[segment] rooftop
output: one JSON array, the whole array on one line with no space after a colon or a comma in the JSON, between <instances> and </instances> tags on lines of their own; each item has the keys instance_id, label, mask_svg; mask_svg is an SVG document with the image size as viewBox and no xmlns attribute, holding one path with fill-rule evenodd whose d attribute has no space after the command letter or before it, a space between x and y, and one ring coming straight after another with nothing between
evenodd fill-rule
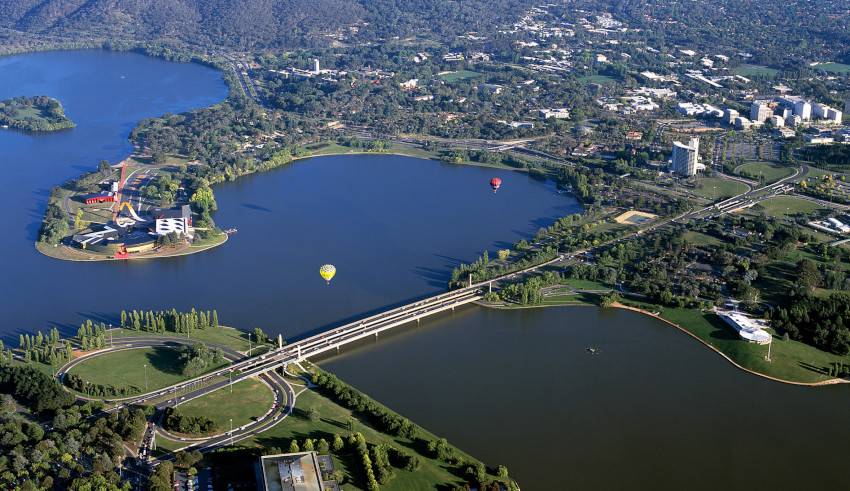
<instances>
[{"instance_id":1,"label":"rooftop","mask_svg":"<svg viewBox=\"0 0 850 491\"><path fill-rule=\"evenodd\" d=\"M719 311L715 312L728 324L736 330L741 338L749 342L753 342L759 344L767 344L771 342L771 335L763 329L767 327L765 322L761 320L752 318L738 311Z\"/></svg>"},{"instance_id":2,"label":"rooftop","mask_svg":"<svg viewBox=\"0 0 850 491\"><path fill-rule=\"evenodd\" d=\"M324 491L321 471L316 452L303 452L301 453L293 453L263 456L260 459L263 481L260 487L260 491Z\"/></svg>"}]
</instances>

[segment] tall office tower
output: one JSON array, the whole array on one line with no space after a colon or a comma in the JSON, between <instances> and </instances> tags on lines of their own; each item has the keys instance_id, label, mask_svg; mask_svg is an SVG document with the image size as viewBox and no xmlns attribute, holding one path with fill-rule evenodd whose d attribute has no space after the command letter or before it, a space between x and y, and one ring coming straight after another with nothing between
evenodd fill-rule
<instances>
[{"instance_id":1,"label":"tall office tower","mask_svg":"<svg viewBox=\"0 0 850 491\"><path fill-rule=\"evenodd\" d=\"M695 137L690 140L689 144L685 144L677 141L673 144L672 160L671 169L677 174L684 176L692 176L696 175L699 156L699 138Z\"/></svg>"}]
</instances>

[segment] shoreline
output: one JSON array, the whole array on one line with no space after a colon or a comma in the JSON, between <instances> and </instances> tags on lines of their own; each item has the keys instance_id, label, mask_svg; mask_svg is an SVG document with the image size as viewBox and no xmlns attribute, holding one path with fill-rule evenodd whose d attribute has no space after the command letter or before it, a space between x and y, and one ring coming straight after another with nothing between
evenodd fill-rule
<instances>
[{"instance_id":1,"label":"shoreline","mask_svg":"<svg viewBox=\"0 0 850 491\"><path fill-rule=\"evenodd\" d=\"M295 161L321 157L338 156L369 155L380 155L397 156L414 158L457 166L467 166L518 172L527 173L529 169L521 168L516 168L505 165L495 165L472 161L467 161L460 163L445 162L439 159L435 155L429 156L421 155L417 155L413 153L406 153L398 151L384 151L382 152L353 150L348 152L337 151L312 155L292 157L290 164Z\"/></svg>"},{"instance_id":2,"label":"shoreline","mask_svg":"<svg viewBox=\"0 0 850 491\"><path fill-rule=\"evenodd\" d=\"M653 313L637 307L634 307L615 302L610 307L636 312L653 318L672 326L698 341L723 358L737 368L748 373L773 381L798 386L815 387L850 383L850 381L838 378L833 378L818 382L801 382L782 379L746 368L738 363L726 354L689 331L685 328L673 322Z\"/></svg>"},{"instance_id":3,"label":"shoreline","mask_svg":"<svg viewBox=\"0 0 850 491\"><path fill-rule=\"evenodd\" d=\"M225 244L229 239L229 234L223 233L224 239L215 243L196 246L189 245L166 253L157 253L137 255L131 255L126 258L116 258L107 256L99 257L93 255L87 258L83 257L72 257L67 255L51 254L48 252L53 250L62 251L66 248L76 254L86 254L86 252L80 249L76 249L66 245L50 246L39 242L35 242L35 249L44 256L54 259L63 261L88 263L95 262L127 261L136 260L159 259L186 256L210 250Z\"/></svg>"},{"instance_id":4,"label":"shoreline","mask_svg":"<svg viewBox=\"0 0 850 491\"><path fill-rule=\"evenodd\" d=\"M741 365L728 355L716 348L685 328L671 321L649 311L615 302L608 307L626 310L642 314L665 323L673 327L694 339L724 359L735 367L750 374L772 381L789 385L809 387L818 387L836 385L850 383L847 379L833 378L817 382L803 382L783 379L752 370ZM595 307L602 309L600 306L589 304L536 305L511 307L504 307L496 305L489 305L482 302L476 302L475 304L485 308L500 310L539 308L566 307L570 308L575 307Z\"/></svg>"}]
</instances>

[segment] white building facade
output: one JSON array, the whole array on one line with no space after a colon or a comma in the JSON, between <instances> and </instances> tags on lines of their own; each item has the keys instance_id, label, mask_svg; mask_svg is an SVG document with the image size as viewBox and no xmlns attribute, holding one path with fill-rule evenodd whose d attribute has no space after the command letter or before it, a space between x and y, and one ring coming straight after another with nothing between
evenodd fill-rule
<instances>
[{"instance_id":1,"label":"white building facade","mask_svg":"<svg viewBox=\"0 0 850 491\"><path fill-rule=\"evenodd\" d=\"M699 138L694 137L690 140L689 144L685 144L678 141L674 142L671 163L671 170L675 173L682 176L693 176L697 173L699 165Z\"/></svg>"}]
</instances>

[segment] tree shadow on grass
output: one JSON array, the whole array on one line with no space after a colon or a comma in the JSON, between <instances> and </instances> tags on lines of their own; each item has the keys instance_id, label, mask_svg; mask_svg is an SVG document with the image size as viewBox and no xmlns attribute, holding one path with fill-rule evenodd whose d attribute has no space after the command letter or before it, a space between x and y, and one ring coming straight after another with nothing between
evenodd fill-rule
<instances>
[{"instance_id":1,"label":"tree shadow on grass","mask_svg":"<svg viewBox=\"0 0 850 491\"><path fill-rule=\"evenodd\" d=\"M179 375L182 373L178 357L178 351L176 347L180 345L176 343L174 345L158 346L153 347L151 352L147 353L146 356L151 367L163 373Z\"/></svg>"},{"instance_id":2,"label":"tree shadow on grass","mask_svg":"<svg viewBox=\"0 0 850 491\"><path fill-rule=\"evenodd\" d=\"M280 436L265 436L260 435L254 440L264 448L275 447L282 448L285 452L289 447L290 443L293 439L298 440L299 445L303 444L305 439L310 438L314 440L314 444L317 444L319 439L325 439L329 444L333 444L334 435L326 431L320 430L315 430L307 432L293 432L291 436L286 437ZM341 437L345 438L345 434L340 433Z\"/></svg>"},{"instance_id":3,"label":"tree shadow on grass","mask_svg":"<svg viewBox=\"0 0 850 491\"><path fill-rule=\"evenodd\" d=\"M817 366L807 362L799 361L798 364L800 367L823 375L829 375L828 371L825 368Z\"/></svg>"}]
</instances>

